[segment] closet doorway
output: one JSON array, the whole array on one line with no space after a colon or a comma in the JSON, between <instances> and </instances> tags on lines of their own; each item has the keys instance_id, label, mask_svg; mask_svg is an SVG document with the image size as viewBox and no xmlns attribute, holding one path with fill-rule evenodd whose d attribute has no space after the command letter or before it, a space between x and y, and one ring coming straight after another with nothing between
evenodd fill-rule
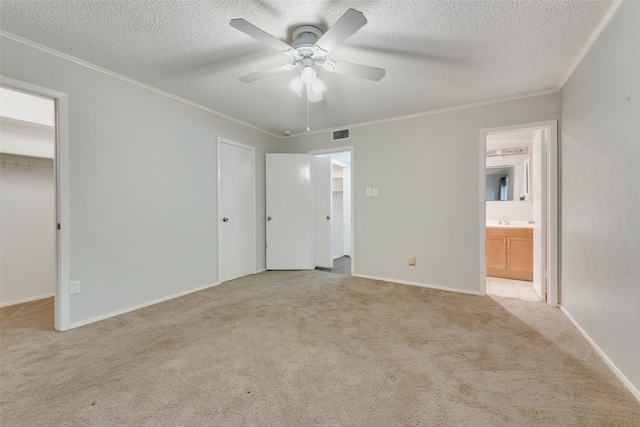
<instances>
[{"instance_id":1,"label":"closet doorway","mask_svg":"<svg viewBox=\"0 0 640 427\"><path fill-rule=\"evenodd\" d=\"M70 313L68 193L67 94L6 77L0 75L2 130L0 152L2 165L0 178L2 243L1 257L2 285L0 297L0 306L10 306L53 297L54 314L53 325L56 330L66 330L70 328Z\"/></svg>"},{"instance_id":2,"label":"closet doorway","mask_svg":"<svg viewBox=\"0 0 640 427\"><path fill-rule=\"evenodd\" d=\"M353 201L352 192L352 149L341 148L336 150L309 152L314 157L329 158L331 163L331 211L330 218L331 222L330 233L331 244L332 262L330 267L317 267L317 269L340 274L351 275L353 270L353 255L352 234L353 230L352 217L352 205Z\"/></svg>"},{"instance_id":3,"label":"closet doorway","mask_svg":"<svg viewBox=\"0 0 640 427\"><path fill-rule=\"evenodd\" d=\"M2 286L0 290L0 306L5 307L54 297L56 287L55 182L54 166L55 150L55 104L53 99L11 89L7 87L0 87L0 142L0 220L2 239L0 266Z\"/></svg>"}]
</instances>

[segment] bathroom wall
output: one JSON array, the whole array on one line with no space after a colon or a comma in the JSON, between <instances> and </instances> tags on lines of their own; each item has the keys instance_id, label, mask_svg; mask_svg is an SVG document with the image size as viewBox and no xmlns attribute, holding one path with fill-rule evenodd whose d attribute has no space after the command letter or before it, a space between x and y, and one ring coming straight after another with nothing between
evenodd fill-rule
<instances>
[{"instance_id":1,"label":"bathroom wall","mask_svg":"<svg viewBox=\"0 0 640 427\"><path fill-rule=\"evenodd\" d=\"M486 217L487 221L509 220L528 221L533 221L533 206L531 201L486 201Z\"/></svg>"},{"instance_id":2,"label":"bathroom wall","mask_svg":"<svg viewBox=\"0 0 640 427\"><path fill-rule=\"evenodd\" d=\"M527 147L528 151L527 155L492 156L486 158L486 166L511 165L515 165L518 176L518 182L514 182L514 201L486 201L486 217L487 221L511 220L526 221L531 221L534 219L533 212L533 205L530 199L523 201L519 200L521 187L522 183L521 178L523 172L522 165L526 159L532 160L532 140L533 136L530 131L520 132L517 131L504 134L494 135L487 136L487 150L502 149L517 147Z\"/></svg>"}]
</instances>

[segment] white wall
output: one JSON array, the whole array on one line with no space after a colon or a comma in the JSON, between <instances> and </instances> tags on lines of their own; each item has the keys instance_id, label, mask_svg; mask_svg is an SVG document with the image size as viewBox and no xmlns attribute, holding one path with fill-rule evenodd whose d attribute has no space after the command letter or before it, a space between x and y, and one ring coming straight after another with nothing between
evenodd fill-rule
<instances>
[{"instance_id":1,"label":"white wall","mask_svg":"<svg viewBox=\"0 0 640 427\"><path fill-rule=\"evenodd\" d=\"M355 274L474 293L479 292L480 285L479 198L478 176L480 160L479 129L555 119L558 118L558 94L550 94L402 120L352 127L351 139L342 144L354 146L353 166L354 178ZM300 152L340 146L331 142L330 131L290 137L284 142L291 151ZM366 186L379 188L379 197L365 196ZM407 258L416 256L417 266L409 267Z\"/></svg>"},{"instance_id":2,"label":"white wall","mask_svg":"<svg viewBox=\"0 0 640 427\"><path fill-rule=\"evenodd\" d=\"M560 159L561 199L560 297L562 306L636 389L640 390L640 128L640 50L637 45L640 38L640 2L624 1L581 63L561 90L561 126Z\"/></svg>"},{"instance_id":3,"label":"white wall","mask_svg":"<svg viewBox=\"0 0 640 427\"><path fill-rule=\"evenodd\" d=\"M70 319L72 326L151 302L217 283L216 137L220 136L256 147L257 237L256 257L258 269L264 269L265 232L264 213L264 152L279 152L277 138L114 77L7 38L2 37L0 74L68 94L69 122L70 240L71 280L81 280L81 293L70 297Z\"/></svg>"},{"instance_id":4,"label":"white wall","mask_svg":"<svg viewBox=\"0 0 640 427\"><path fill-rule=\"evenodd\" d=\"M53 159L37 159L4 154L0 154L0 234L1 238L0 257L0 305L4 306L51 296L54 294L56 281L55 256L55 209Z\"/></svg>"}]
</instances>

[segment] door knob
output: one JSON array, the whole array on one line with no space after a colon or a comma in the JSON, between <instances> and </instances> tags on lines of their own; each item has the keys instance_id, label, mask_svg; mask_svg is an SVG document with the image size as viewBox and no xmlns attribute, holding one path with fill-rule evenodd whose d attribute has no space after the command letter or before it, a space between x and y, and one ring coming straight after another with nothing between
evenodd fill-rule
<instances>
[{"instance_id":1,"label":"door knob","mask_svg":"<svg viewBox=\"0 0 640 427\"><path fill-rule=\"evenodd\" d=\"M330 215L327 215L326 218L328 220L332 219L331 218Z\"/></svg>"},{"instance_id":2,"label":"door knob","mask_svg":"<svg viewBox=\"0 0 640 427\"><path fill-rule=\"evenodd\" d=\"M229 219L227 217L223 217L222 221L224 222L228 222Z\"/></svg>"},{"instance_id":3,"label":"door knob","mask_svg":"<svg viewBox=\"0 0 640 427\"><path fill-rule=\"evenodd\" d=\"M271 221L272 218L269 216L267 217L267 221Z\"/></svg>"}]
</instances>

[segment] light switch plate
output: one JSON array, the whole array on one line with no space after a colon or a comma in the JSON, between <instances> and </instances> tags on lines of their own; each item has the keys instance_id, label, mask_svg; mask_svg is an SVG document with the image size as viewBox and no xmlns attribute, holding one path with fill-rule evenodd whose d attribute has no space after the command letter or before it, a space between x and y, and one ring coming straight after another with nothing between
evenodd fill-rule
<instances>
[{"instance_id":1,"label":"light switch plate","mask_svg":"<svg viewBox=\"0 0 640 427\"><path fill-rule=\"evenodd\" d=\"M378 190L377 188L373 188L372 191L372 196L377 197L378 195Z\"/></svg>"},{"instance_id":2,"label":"light switch plate","mask_svg":"<svg viewBox=\"0 0 640 427\"><path fill-rule=\"evenodd\" d=\"M371 187L367 187L366 190L366 196L371 196L372 192L372 191Z\"/></svg>"},{"instance_id":3,"label":"light switch plate","mask_svg":"<svg viewBox=\"0 0 640 427\"><path fill-rule=\"evenodd\" d=\"M76 294L80 293L80 281L71 281L70 284L69 293L72 294Z\"/></svg>"}]
</instances>

